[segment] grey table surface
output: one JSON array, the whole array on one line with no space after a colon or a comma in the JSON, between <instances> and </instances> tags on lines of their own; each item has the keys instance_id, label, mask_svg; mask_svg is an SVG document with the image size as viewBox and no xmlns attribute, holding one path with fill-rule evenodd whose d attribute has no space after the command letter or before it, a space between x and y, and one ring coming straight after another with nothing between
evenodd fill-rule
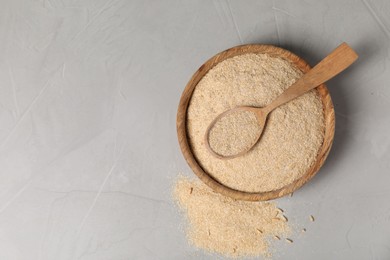
<instances>
[{"instance_id":1,"label":"grey table surface","mask_svg":"<svg viewBox=\"0 0 390 260\"><path fill-rule=\"evenodd\" d=\"M308 233L296 239L294 245L280 245L276 247L275 259L390 259L390 69L389 65L390 43L390 0L339 0L323 1L285 0L263 1L216 1L38 0L0 0L0 259L83 259L216 259L221 257L207 254L189 245L180 226L184 217L176 209L170 195L172 182L179 173L193 175L182 156L177 142L175 123L176 111L182 90L194 71L209 57L232 46L250 43L274 44L293 51L313 65L340 43L346 41L360 54L360 60L341 76L327 83L335 105L337 125L334 144L326 164L312 181L289 198L280 199L277 203L285 209L290 219L300 225L308 225ZM316 216L316 222L307 224L310 213Z\"/></svg>"}]
</instances>

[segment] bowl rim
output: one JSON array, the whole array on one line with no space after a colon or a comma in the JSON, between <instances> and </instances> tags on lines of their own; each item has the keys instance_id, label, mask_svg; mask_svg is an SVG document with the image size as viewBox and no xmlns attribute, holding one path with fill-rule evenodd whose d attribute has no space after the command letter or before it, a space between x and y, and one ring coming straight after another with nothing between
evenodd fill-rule
<instances>
[{"instance_id":1,"label":"bowl rim","mask_svg":"<svg viewBox=\"0 0 390 260\"><path fill-rule=\"evenodd\" d=\"M273 56L280 57L291 62L305 74L311 68L308 63L298 56L287 50L273 45L257 44L247 44L233 47L219 53L207 60L193 75L187 84L181 96L178 108L176 122L178 140L183 156L192 170L198 177L202 181L212 189L221 194L237 200L258 201L263 201L281 197L291 193L298 189L315 176L324 163L329 153L334 139L335 125L335 119L334 108L330 94L325 84L319 85L316 89L321 99L323 106L325 128L323 144L319 150L316 161L302 176L291 183L281 188L275 190L263 192L248 192L234 189L224 185L215 179L201 167L192 151L187 132L187 110L193 93L198 83L207 73L211 69L220 62L229 58L240 55L250 53L254 53L258 54L265 53Z\"/></svg>"}]
</instances>

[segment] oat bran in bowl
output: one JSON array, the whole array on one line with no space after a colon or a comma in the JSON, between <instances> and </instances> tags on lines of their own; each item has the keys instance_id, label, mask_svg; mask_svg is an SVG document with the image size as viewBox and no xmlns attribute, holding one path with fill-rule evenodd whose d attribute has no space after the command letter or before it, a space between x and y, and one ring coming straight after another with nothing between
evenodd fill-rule
<instances>
[{"instance_id":1,"label":"oat bran in bowl","mask_svg":"<svg viewBox=\"0 0 390 260\"><path fill-rule=\"evenodd\" d=\"M330 95L324 84L276 109L271 113L261 139L248 154L229 160L223 160L213 157L207 150L204 143L204 134L211 121L222 112L235 107L245 105L262 107L270 102L310 69L309 65L299 57L284 49L269 45L244 45L229 49L214 56L201 66L188 83L181 97L177 117L177 127L179 143L183 154L190 167L201 180L215 191L235 199L248 200L267 200L277 198L290 193L299 188L314 176L323 164L330 150L334 135L334 110Z\"/></svg>"}]
</instances>

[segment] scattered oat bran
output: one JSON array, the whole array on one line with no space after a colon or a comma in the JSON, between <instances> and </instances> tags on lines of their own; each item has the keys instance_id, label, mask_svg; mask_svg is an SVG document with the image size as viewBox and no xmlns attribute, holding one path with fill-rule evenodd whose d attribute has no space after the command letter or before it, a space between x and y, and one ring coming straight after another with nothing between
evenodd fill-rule
<instances>
[{"instance_id":1,"label":"scattered oat bran","mask_svg":"<svg viewBox=\"0 0 390 260\"><path fill-rule=\"evenodd\" d=\"M234 200L219 194L213 191L198 179L191 179L184 177L179 177L175 185L173 194L177 203L186 215L187 222L186 231L189 241L197 247L215 253L231 257L252 256L270 256L270 239L275 236L280 237L285 236L291 233L291 229L287 223L281 220L277 221L272 221L278 210L275 204L270 202L251 202ZM192 186L192 193L189 192Z\"/></svg>"},{"instance_id":2,"label":"scattered oat bran","mask_svg":"<svg viewBox=\"0 0 390 260\"><path fill-rule=\"evenodd\" d=\"M260 192L269 191L283 187L300 177L310 168L315 161L319 150L323 142L325 129L323 107L317 92L313 90L274 110L269 116L260 140L250 152L240 157L228 160L222 160L211 156L204 143L204 137L207 127L219 114L234 107L243 105L263 107L272 101L301 76L302 72L287 60L265 54L244 54L222 61L210 70L201 80L196 87L190 101L187 114L187 128L190 144L194 154L203 169L224 185L234 189L250 192ZM228 144L222 144L222 149L226 149ZM247 132L246 136L252 136Z\"/></svg>"},{"instance_id":3,"label":"scattered oat bran","mask_svg":"<svg viewBox=\"0 0 390 260\"><path fill-rule=\"evenodd\" d=\"M314 216L312 215L311 214L310 219L313 223L315 220Z\"/></svg>"}]
</instances>

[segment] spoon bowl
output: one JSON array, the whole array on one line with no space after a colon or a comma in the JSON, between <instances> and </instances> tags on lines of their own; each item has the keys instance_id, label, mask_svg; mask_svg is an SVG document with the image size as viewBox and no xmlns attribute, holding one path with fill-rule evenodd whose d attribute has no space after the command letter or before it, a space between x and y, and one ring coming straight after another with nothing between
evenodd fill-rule
<instances>
[{"instance_id":1,"label":"spoon bowl","mask_svg":"<svg viewBox=\"0 0 390 260\"><path fill-rule=\"evenodd\" d=\"M205 138L205 144L208 151L214 156L220 159L232 159L243 155L251 150L259 140L263 132L265 125L268 113L267 111L260 108L249 106L240 106L235 108L228 110L224 112L219 115L211 122L206 131ZM214 128L216 124L222 120L220 119L226 118L227 116L235 114L237 112L244 112L246 111L251 113L255 116L256 122L257 127L259 131L255 133L252 137L253 137L249 144L246 145L244 149L237 153L229 155L224 154L216 149L212 147L210 140L210 134ZM236 137L239 138L239 136Z\"/></svg>"}]
</instances>

